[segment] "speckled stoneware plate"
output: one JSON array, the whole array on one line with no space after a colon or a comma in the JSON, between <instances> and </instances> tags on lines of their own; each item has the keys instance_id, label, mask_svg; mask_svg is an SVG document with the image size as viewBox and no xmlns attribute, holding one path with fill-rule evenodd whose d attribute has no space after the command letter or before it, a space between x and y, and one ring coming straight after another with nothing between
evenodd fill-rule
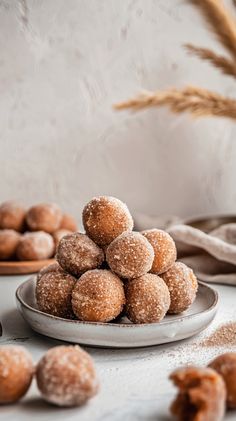
<instances>
[{"instance_id":1,"label":"speckled stoneware plate","mask_svg":"<svg viewBox=\"0 0 236 421\"><path fill-rule=\"evenodd\" d=\"M196 300L189 310L179 315L167 315L164 320L159 323L134 325L130 323L126 317L117 322L111 323L102 323L84 322L76 320L69 320L53 316L39 311L35 299L35 288L36 278L32 277L17 288L16 295L17 305L24 318L35 331L46 336L72 343L103 347L124 348L131 348L149 346L171 342L187 338L199 333L207 327L211 322L216 314L218 303L218 295L216 291L208 286L199 282L199 288Z\"/></svg>"}]
</instances>

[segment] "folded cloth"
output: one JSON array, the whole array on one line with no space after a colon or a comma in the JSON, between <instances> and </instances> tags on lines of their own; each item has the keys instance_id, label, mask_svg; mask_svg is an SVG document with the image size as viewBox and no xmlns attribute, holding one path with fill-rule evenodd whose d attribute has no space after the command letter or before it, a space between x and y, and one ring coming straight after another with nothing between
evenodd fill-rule
<instances>
[{"instance_id":1,"label":"folded cloth","mask_svg":"<svg viewBox=\"0 0 236 421\"><path fill-rule=\"evenodd\" d=\"M136 222L136 229L141 230L154 227L166 230L172 236L176 243L178 252L178 260L182 261L192 268L200 280L207 282L221 283L233 285L236 285L236 223L225 224L210 232L206 233L181 222L179 218L173 217L156 218L138 215Z\"/></svg>"}]
</instances>

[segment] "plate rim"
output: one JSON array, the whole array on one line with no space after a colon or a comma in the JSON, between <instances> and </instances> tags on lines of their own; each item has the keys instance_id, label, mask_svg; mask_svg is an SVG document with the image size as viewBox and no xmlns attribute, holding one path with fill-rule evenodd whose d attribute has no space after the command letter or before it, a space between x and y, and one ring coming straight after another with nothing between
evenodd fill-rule
<instances>
[{"instance_id":1,"label":"plate rim","mask_svg":"<svg viewBox=\"0 0 236 421\"><path fill-rule=\"evenodd\" d=\"M161 322L149 323L143 323L137 324L131 323L124 324L126 323L102 322L94 322L68 319L52 315L41 311L33 307L26 303L20 295L21 289L27 284L31 282L36 279L36 276L31 276L31 277L19 285L15 292L16 299L23 307L32 312L40 315L46 318L49 318L53 320L64 322L77 325L102 326L102 327L109 326L116 328L133 328L150 327L164 325L168 325L195 317L200 315L210 313L213 309L217 309L219 302L219 295L217 291L202 281L198 281L198 284L202 287L207 288L214 296L214 300L211 306L205 310L193 314L183 315L179 319L169 320L162 320Z\"/></svg>"}]
</instances>

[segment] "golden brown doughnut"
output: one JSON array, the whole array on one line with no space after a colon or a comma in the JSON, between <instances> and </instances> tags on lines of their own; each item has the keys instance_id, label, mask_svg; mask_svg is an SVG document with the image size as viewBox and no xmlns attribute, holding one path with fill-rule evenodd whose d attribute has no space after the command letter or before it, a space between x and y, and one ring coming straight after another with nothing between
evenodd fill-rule
<instances>
[{"instance_id":1,"label":"golden brown doughnut","mask_svg":"<svg viewBox=\"0 0 236 421\"><path fill-rule=\"evenodd\" d=\"M55 248L53 239L50 234L42 231L37 232L25 233L21 238L16 250L17 258L22 261L35 260L41 260L50 258L53 254Z\"/></svg>"},{"instance_id":2,"label":"golden brown doughnut","mask_svg":"<svg viewBox=\"0 0 236 421\"><path fill-rule=\"evenodd\" d=\"M125 301L125 295L122 281L114 274L110 271L106 270L97 269L95 270L88 271L82 275L76 284L72 293L72 307L75 314L80 320L98 322L107 322L116 318L122 311Z\"/></svg>"},{"instance_id":3,"label":"golden brown doughnut","mask_svg":"<svg viewBox=\"0 0 236 421\"><path fill-rule=\"evenodd\" d=\"M66 236L62 238L58 245L56 258L63 269L75 276L79 276L80 275L88 270L93 269L99 267L103 263L104 259L104 252L86 235L77 232Z\"/></svg>"},{"instance_id":4,"label":"golden brown doughnut","mask_svg":"<svg viewBox=\"0 0 236 421\"><path fill-rule=\"evenodd\" d=\"M54 272L66 273L60 266L58 262L54 262L56 263L52 263L49 265L45 266L41 269L40 270L37 275L37 280L39 280L45 273Z\"/></svg>"},{"instance_id":5,"label":"golden brown doughnut","mask_svg":"<svg viewBox=\"0 0 236 421\"><path fill-rule=\"evenodd\" d=\"M21 235L17 232L11 229L3 229L5 230L0 230L0 260L7 260L15 256L15 253L18 245L20 241Z\"/></svg>"},{"instance_id":6,"label":"golden brown doughnut","mask_svg":"<svg viewBox=\"0 0 236 421\"><path fill-rule=\"evenodd\" d=\"M75 220L70 214L66 213L65 212L62 216L61 224L60 225L60 229L64 229L69 231L74 232L78 230L76 221Z\"/></svg>"},{"instance_id":7,"label":"golden brown doughnut","mask_svg":"<svg viewBox=\"0 0 236 421\"><path fill-rule=\"evenodd\" d=\"M37 279L36 288L36 299L38 306L39 310L49 314L64 318L73 318L73 314L71 302L72 292L76 282L75 278L59 269L55 271L49 271L45 273Z\"/></svg>"},{"instance_id":8,"label":"golden brown doughnut","mask_svg":"<svg viewBox=\"0 0 236 421\"><path fill-rule=\"evenodd\" d=\"M58 346L51 349L42 357L38 364L36 373L37 385L45 400L55 405L68 407L71 406L78 406L83 404L92 397L98 393L99 386L93 361L89 354L76 345L77 346Z\"/></svg>"},{"instance_id":9,"label":"golden brown doughnut","mask_svg":"<svg viewBox=\"0 0 236 421\"><path fill-rule=\"evenodd\" d=\"M109 244L124 231L132 231L133 227L133 219L126 205L117 198L106 196L100 196L92 199L85 207L83 211L83 222L86 233L94 242L101 246L107 245Z\"/></svg>"},{"instance_id":10,"label":"golden brown doughnut","mask_svg":"<svg viewBox=\"0 0 236 421\"><path fill-rule=\"evenodd\" d=\"M145 236L152 246L154 250L154 259L152 267L150 273L160 274L166 272L174 263L177 257L177 253L175 243L171 236L166 232L162 230L158 229L150 229L142 232L142 234Z\"/></svg>"},{"instance_id":11,"label":"golden brown doughnut","mask_svg":"<svg viewBox=\"0 0 236 421\"><path fill-rule=\"evenodd\" d=\"M62 219L62 213L60 209L57 205L53 203L49 204L42 203L31 207L28 211L26 215L26 221L28 226L31 231L44 231L48 233L52 233L59 229Z\"/></svg>"},{"instance_id":12,"label":"golden brown doughnut","mask_svg":"<svg viewBox=\"0 0 236 421\"><path fill-rule=\"evenodd\" d=\"M130 280L125 286L126 298L126 304L127 318L134 323L152 323L161 321L167 312L170 305L170 295L167 286L161 278L154 274L147 274L138 278Z\"/></svg>"},{"instance_id":13,"label":"golden brown doughnut","mask_svg":"<svg viewBox=\"0 0 236 421\"><path fill-rule=\"evenodd\" d=\"M225 413L225 407L226 391L224 382L221 376L215 371L209 368L186 367L178 369L171 374L170 378L179 390L178 394L171 406L171 413L180 421L222 421Z\"/></svg>"},{"instance_id":14,"label":"golden brown doughnut","mask_svg":"<svg viewBox=\"0 0 236 421\"><path fill-rule=\"evenodd\" d=\"M12 229L16 231L20 232L23 230L25 219L26 211L24 207L23 207L19 204L13 201L9 201L2 203L0 207L0 229Z\"/></svg>"},{"instance_id":15,"label":"golden brown doughnut","mask_svg":"<svg viewBox=\"0 0 236 421\"><path fill-rule=\"evenodd\" d=\"M236 408L236 353L229 352L219 356L212 361L209 365L209 367L215 370L222 376L226 386L227 396L227 406L230 408Z\"/></svg>"},{"instance_id":16,"label":"golden brown doughnut","mask_svg":"<svg viewBox=\"0 0 236 421\"><path fill-rule=\"evenodd\" d=\"M135 232L125 232L119 236L111 243L107 249L106 254L106 259L112 271L116 273L120 277L129 279L134 278L141 276L150 271L152 266L154 257L154 253L153 249L151 245L145 237L139 233Z\"/></svg>"},{"instance_id":17,"label":"golden brown doughnut","mask_svg":"<svg viewBox=\"0 0 236 421\"><path fill-rule=\"evenodd\" d=\"M34 371L33 362L31 356L27 350L21 346L9 345L0 346L0 404L5 404L12 403L17 401L25 395L30 386L32 379Z\"/></svg>"},{"instance_id":18,"label":"golden brown doughnut","mask_svg":"<svg viewBox=\"0 0 236 421\"><path fill-rule=\"evenodd\" d=\"M168 288L170 293L171 301L170 307L168 313L178 314L186 310L195 300L198 287L198 282L196 277L191 269L181 262L176 262L168 271L160 275L165 282Z\"/></svg>"}]
</instances>

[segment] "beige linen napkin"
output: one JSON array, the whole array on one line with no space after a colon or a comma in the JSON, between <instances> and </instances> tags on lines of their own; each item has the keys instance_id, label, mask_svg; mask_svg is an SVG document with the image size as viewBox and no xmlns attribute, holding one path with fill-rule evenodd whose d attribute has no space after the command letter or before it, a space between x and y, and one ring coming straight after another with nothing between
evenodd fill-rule
<instances>
[{"instance_id":1,"label":"beige linen napkin","mask_svg":"<svg viewBox=\"0 0 236 421\"><path fill-rule=\"evenodd\" d=\"M141 230L155 227L167 230L176 242L178 251L178 260L182 261L192 268L200 280L207 282L221 283L233 285L236 285L236 224L232 223L223 225L207 234L200 230L184 224L176 217L155 218L139 215L138 214L135 221L136 229Z\"/></svg>"}]
</instances>

